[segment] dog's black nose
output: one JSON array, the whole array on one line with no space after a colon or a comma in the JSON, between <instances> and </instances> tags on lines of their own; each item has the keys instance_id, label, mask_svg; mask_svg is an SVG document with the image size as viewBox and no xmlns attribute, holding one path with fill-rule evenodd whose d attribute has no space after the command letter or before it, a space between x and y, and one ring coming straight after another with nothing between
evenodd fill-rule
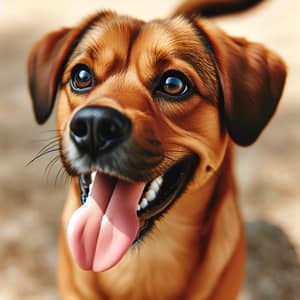
<instances>
[{"instance_id":1,"label":"dog's black nose","mask_svg":"<svg viewBox=\"0 0 300 300\"><path fill-rule=\"evenodd\" d=\"M115 109L109 107L93 106L88 106L78 111L74 116L70 124L70 136L80 150L88 152L92 154L96 154L100 151L108 150L117 145L128 137L131 131L131 122L129 118Z\"/></svg>"}]
</instances>

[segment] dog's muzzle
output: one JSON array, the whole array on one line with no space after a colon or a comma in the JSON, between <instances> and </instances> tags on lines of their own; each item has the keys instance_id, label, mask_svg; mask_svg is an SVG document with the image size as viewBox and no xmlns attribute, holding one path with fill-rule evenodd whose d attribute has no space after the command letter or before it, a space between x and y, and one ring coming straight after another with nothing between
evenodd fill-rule
<instances>
[{"instance_id":1,"label":"dog's muzzle","mask_svg":"<svg viewBox=\"0 0 300 300\"><path fill-rule=\"evenodd\" d=\"M197 156L193 154L188 155L176 161L169 167L158 168L164 156L163 149L159 141L146 144L147 138L140 136L134 138L134 128L131 120L125 115L113 108L97 106L91 106L80 109L74 116L70 123L70 130L71 144L76 147L76 153L69 161L70 168L75 169L77 163L79 167L75 174L79 179L80 192L82 204L72 215L68 228L68 236L71 253L82 269L98 271L103 271L110 268L117 263L133 244L139 242L144 235L151 229L157 219L168 210L185 189L195 170L198 160Z\"/></svg>"}]
</instances>

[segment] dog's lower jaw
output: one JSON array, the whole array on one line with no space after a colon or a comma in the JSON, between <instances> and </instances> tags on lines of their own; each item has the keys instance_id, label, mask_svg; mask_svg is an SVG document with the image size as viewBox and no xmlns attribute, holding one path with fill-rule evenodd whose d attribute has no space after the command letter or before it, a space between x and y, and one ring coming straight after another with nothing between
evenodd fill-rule
<instances>
[{"instance_id":1,"label":"dog's lower jaw","mask_svg":"<svg viewBox=\"0 0 300 300\"><path fill-rule=\"evenodd\" d=\"M129 251L117 265L110 270L103 273L86 272L79 269L72 260L67 249L67 244L63 232L60 246L63 251L59 252L67 256L60 260L62 265L60 276L60 281L72 280L72 273L76 271L76 280L75 287L82 295L82 299L96 300L101 299L101 294L106 295L111 299L151 300L155 299L160 300L190 300L219 299L210 297L216 284L223 279L222 275L228 267L228 262L236 250L238 243L244 243L241 239L241 227L239 214L232 188L234 184L231 168L227 158L227 163L222 166L222 172L218 176L213 176L200 188L184 194L156 225L152 232L147 236L141 244ZM78 192L78 186L73 182L64 211L64 231L72 213L80 204L80 198ZM243 264L240 260L235 269L240 276L234 276L234 280L230 284L238 288L242 277ZM237 288L229 294L227 285L223 290L224 295L229 295L224 300L236 300ZM89 290L84 287L92 282L98 282L101 291L96 296L94 287ZM216 186L221 193L213 194ZM65 299L69 299L64 288ZM242 251L238 252L243 254L243 246L239 246Z\"/></svg>"},{"instance_id":2,"label":"dog's lower jaw","mask_svg":"<svg viewBox=\"0 0 300 300\"><path fill-rule=\"evenodd\" d=\"M72 269L76 270L77 275L84 281L89 277L94 277L93 282L98 281L104 295L109 295L109 299L154 300L166 300L170 299L183 300L182 293L188 285L189 278L195 269L199 264L198 260L202 250L200 239L201 231L198 224L201 217L201 212L193 211L200 217L191 219L188 215L182 213L182 205L177 206L176 202L173 207L158 221L151 232L139 243L132 247L117 265L108 271L97 273L93 273L80 270L74 261L69 257L67 261L72 261ZM76 280L76 288L84 295L82 299L87 300L103 299L100 296L92 298L84 288L85 283ZM187 207L190 202L194 201L194 194L184 195L183 201ZM77 204L81 203L77 191L78 187L75 184L72 188L71 195L76 197ZM70 197L67 202L63 219L67 220L67 210L72 208L75 209L74 205L70 204ZM197 198L202 202L201 192L199 191ZM64 281L71 275L68 271L65 275ZM136 289L137 285L139 288L137 293ZM203 199L203 203L207 201ZM61 278L64 276L59 274Z\"/></svg>"},{"instance_id":3,"label":"dog's lower jaw","mask_svg":"<svg viewBox=\"0 0 300 300\"><path fill-rule=\"evenodd\" d=\"M94 172L89 175L80 176L80 184L81 198L87 194L86 201L75 211L70 220L68 228L68 234L69 246L72 254L79 266L86 270L101 271L105 271L115 266L133 244L140 242L144 235L150 231L154 224L176 201L184 191L191 180L198 163L198 159L196 155L191 155L173 164L166 172L147 184L143 182L127 181L122 179L100 171Z\"/></svg>"}]
</instances>

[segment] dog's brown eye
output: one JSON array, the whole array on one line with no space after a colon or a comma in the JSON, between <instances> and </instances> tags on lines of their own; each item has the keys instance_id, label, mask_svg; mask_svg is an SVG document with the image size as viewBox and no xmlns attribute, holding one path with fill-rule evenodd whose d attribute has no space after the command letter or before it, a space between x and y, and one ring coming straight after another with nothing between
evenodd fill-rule
<instances>
[{"instance_id":1,"label":"dog's brown eye","mask_svg":"<svg viewBox=\"0 0 300 300\"><path fill-rule=\"evenodd\" d=\"M177 77L170 76L165 79L163 87L163 91L171 95L177 95L183 93L187 87L181 79Z\"/></svg>"},{"instance_id":2,"label":"dog's brown eye","mask_svg":"<svg viewBox=\"0 0 300 300\"><path fill-rule=\"evenodd\" d=\"M192 85L190 81L187 77L186 75L179 71L175 70L168 70L167 72L163 74L163 75L159 81L158 87L155 89L155 93L159 96L172 100L181 100L191 95L192 89Z\"/></svg>"},{"instance_id":3,"label":"dog's brown eye","mask_svg":"<svg viewBox=\"0 0 300 300\"><path fill-rule=\"evenodd\" d=\"M94 81L93 73L92 72L88 66L82 64L78 64L80 65L75 66L72 71L71 74L70 84L73 91L77 93L84 93L88 91L93 87Z\"/></svg>"}]
</instances>

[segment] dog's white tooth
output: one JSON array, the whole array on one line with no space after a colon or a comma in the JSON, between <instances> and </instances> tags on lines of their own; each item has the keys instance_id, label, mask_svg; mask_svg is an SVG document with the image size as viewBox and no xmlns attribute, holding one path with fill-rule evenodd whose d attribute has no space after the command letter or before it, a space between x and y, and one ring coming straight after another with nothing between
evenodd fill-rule
<instances>
[{"instance_id":1,"label":"dog's white tooth","mask_svg":"<svg viewBox=\"0 0 300 300\"><path fill-rule=\"evenodd\" d=\"M91 173L91 175L92 183L94 181L97 173L97 171L95 171Z\"/></svg>"},{"instance_id":2,"label":"dog's white tooth","mask_svg":"<svg viewBox=\"0 0 300 300\"><path fill-rule=\"evenodd\" d=\"M140 203L139 205L138 203L136 210L137 211L139 212L141 209Z\"/></svg>"},{"instance_id":3,"label":"dog's white tooth","mask_svg":"<svg viewBox=\"0 0 300 300\"><path fill-rule=\"evenodd\" d=\"M156 178L151 182L151 186L153 184L158 184L159 186L158 180L157 182L157 178Z\"/></svg>"},{"instance_id":4,"label":"dog's white tooth","mask_svg":"<svg viewBox=\"0 0 300 300\"><path fill-rule=\"evenodd\" d=\"M88 197L90 197L92 192L94 180L89 186L89 190Z\"/></svg>"},{"instance_id":5,"label":"dog's white tooth","mask_svg":"<svg viewBox=\"0 0 300 300\"><path fill-rule=\"evenodd\" d=\"M150 189L150 191L149 189L145 195L145 198L149 201L153 201L156 197L156 192L154 190Z\"/></svg>"},{"instance_id":6,"label":"dog's white tooth","mask_svg":"<svg viewBox=\"0 0 300 300\"><path fill-rule=\"evenodd\" d=\"M153 181L150 186L150 189L157 193L159 191L160 187L160 185L156 182L158 181Z\"/></svg>"},{"instance_id":7,"label":"dog's white tooth","mask_svg":"<svg viewBox=\"0 0 300 300\"><path fill-rule=\"evenodd\" d=\"M145 198L143 198L140 204L140 207L143 209L147 207L148 205L148 200Z\"/></svg>"},{"instance_id":8,"label":"dog's white tooth","mask_svg":"<svg viewBox=\"0 0 300 300\"><path fill-rule=\"evenodd\" d=\"M155 181L159 184L157 185L161 185L163 182L163 178L164 177L160 176L155 179Z\"/></svg>"},{"instance_id":9,"label":"dog's white tooth","mask_svg":"<svg viewBox=\"0 0 300 300\"><path fill-rule=\"evenodd\" d=\"M92 191L96 175L97 171L93 171L95 172L92 172L90 176L91 176L91 182L89 186L89 192L88 196L90 196Z\"/></svg>"}]
</instances>

